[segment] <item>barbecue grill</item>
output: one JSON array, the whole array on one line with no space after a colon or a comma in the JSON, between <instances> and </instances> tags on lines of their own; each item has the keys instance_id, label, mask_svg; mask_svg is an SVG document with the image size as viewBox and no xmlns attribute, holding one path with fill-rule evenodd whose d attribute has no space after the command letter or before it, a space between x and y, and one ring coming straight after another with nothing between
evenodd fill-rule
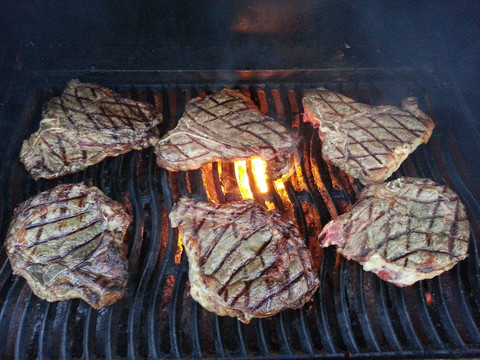
<instances>
[{"instance_id":1,"label":"barbecue grill","mask_svg":"<svg viewBox=\"0 0 480 360\"><path fill-rule=\"evenodd\" d=\"M478 107L478 86L461 62L476 66L470 56L478 52L478 36L471 49L457 44L467 37L480 33L473 14L479 7L465 2L437 6L407 2L401 7L395 4L303 1L299 6L281 0L272 12L267 3L242 1L220 7L209 0L197 7L185 2L160 3L88 2L0 4L0 35L9 46L0 51L0 80L0 149L2 156L0 179L0 244L4 240L14 208L25 200L60 183L83 183L97 186L110 197L125 204L134 218L127 234L130 277L125 298L98 312L79 299L49 304L33 295L24 279L14 276L3 248L0 254L0 359L60 359L233 358L239 359L374 358L480 358L480 296L478 242L480 235L480 171L474 161L480 155L479 130L473 114ZM324 86L365 103L399 105L402 97L417 96L420 106L437 124L429 143L416 149L393 176L429 177L454 189L465 203L472 230L468 258L443 275L400 289L362 270L361 266L338 256L333 248L320 249L315 237L329 220L347 211L356 200L362 185L321 159L321 142L315 129L302 121L301 95L309 88ZM254 161L213 163L191 172L170 172L156 166L153 148L110 158L85 170L53 180L34 181L17 160L23 140L38 128L43 104L53 96L58 96L72 77L106 86L126 96L153 104L162 113L161 134L175 127L187 100L232 86L250 96L263 112L287 124L298 140L295 173L286 181L275 181L256 171ZM201 308L189 295L188 262L177 231L169 227L168 214L179 196L220 203L251 198L294 219L314 256L322 284L311 302L301 309L284 311L269 319L254 319L248 326L230 317L219 317ZM424 38L435 43L416 50L413 38L420 33L417 20L439 29L441 21L449 18L471 26L459 31L456 23L444 30L448 41L439 43L434 30L426 31ZM464 58L454 59L447 51L465 49ZM399 40L403 31L406 38L400 43L388 46L388 39ZM446 43L444 53L436 51Z\"/></svg>"}]
</instances>

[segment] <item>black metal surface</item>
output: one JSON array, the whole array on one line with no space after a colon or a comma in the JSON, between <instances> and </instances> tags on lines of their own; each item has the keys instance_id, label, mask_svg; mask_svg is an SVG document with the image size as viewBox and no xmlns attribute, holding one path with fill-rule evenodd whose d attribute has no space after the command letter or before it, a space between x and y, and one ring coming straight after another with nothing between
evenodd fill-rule
<instances>
[{"instance_id":1,"label":"black metal surface","mask_svg":"<svg viewBox=\"0 0 480 360\"><path fill-rule=\"evenodd\" d=\"M252 72L51 72L30 75L11 83L4 95L0 116L0 152L5 154L0 173L1 239L2 244L14 207L32 195L61 183L82 181L99 187L109 196L126 204L135 218L128 232L130 276L126 297L103 311L95 311L79 299L50 304L35 297L24 280L13 275L4 251L0 251L0 359L105 358L113 359L176 358L364 358L463 358L480 356L480 308L478 246L480 234L480 206L475 164L462 156L467 152L477 158L480 154L480 144L465 103L454 85L436 81L431 74L411 69L397 70ZM218 164L195 171L171 173L156 166L152 149L108 159L79 173L52 180L34 181L17 161L21 142L37 128L43 103L50 97L60 93L68 80L74 77L108 86L130 97L153 103L163 114L162 134L175 125L189 98L231 85L249 93L262 111L287 122L299 136L299 168L285 184L286 197L277 191L262 194L252 185L255 200L270 201L281 211L294 217L309 247L315 251L322 283L312 302L300 310L287 310L270 319L254 320L248 325L206 312L189 295L187 258L177 245L177 232L168 227L167 216L176 199L181 195L205 200L211 198L224 202L240 198L231 164ZM436 278L405 288L397 288L336 255L334 249L315 250L315 239L321 226L353 203L361 186L321 160L319 135L301 120L301 97L304 90L314 86L327 86L370 104L399 104L403 96L418 96L422 109L432 116L437 126L429 143L422 146L409 157L395 175L430 177L453 188L466 204L472 229L469 257L450 271ZM227 193L223 193L219 182L228 178Z\"/></svg>"}]
</instances>

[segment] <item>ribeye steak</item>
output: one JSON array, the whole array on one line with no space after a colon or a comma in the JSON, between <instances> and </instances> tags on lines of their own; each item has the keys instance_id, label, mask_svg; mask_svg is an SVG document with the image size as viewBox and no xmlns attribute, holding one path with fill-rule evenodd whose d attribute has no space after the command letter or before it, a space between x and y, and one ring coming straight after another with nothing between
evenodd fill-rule
<instances>
[{"instance_id":1,"label":"ribeye steak","mask_svg":"<svg viewBox=\"0 0 480 360\"><path fill-rule=\"evenodd\" d=\"M452 190L429 179L403 177L386 183L367 185L361 193L357 202L349 212L328 223L318 237L323 247L336 245L338 250L344 257L359 262L366 271L374 272L382 279L398 286L407 286L423 279L429 279L450 269L458 262L466 257L469 243L470 228L464 205Z\"/></svg>"},{"instance_id":2,"label":"ribeye steak","mask_svg":"<svg viewBox=\"0 0 480 360\"><path fill-rule=\"evenodd\" d=\"M121 204L109 199L97 187L88 187L82 184L63 184L35 196L20 205L15 211L6 239L6 250L14 273L25 278L33 291L38 297L51 301L56 301L74 298L81 298L93 307L99 309L114 303L123 296L128 278L126 251L124 236L131 219Z\"/></svg>"},{"instance_id":3,"label":"ribeye steak","mask_svg":"<svg viewBox=\"0 0 480 360\"><path fill-rule=\"evenodd\" d=\"M20 160L24 163L26 168L35 179L44 178L54 178L67 174L76 172L97 163L110 156L116 156L134 149L138 150L154 145L159 139L159 133L156 127L162 120L162 115L158 113L152 105L122 97L118 94L104 87L89 83L82 83L76 80L71 80L60 97L54 97L45 104L39 130L28 139L24 141L20 156Z\"/></svg>"},{"instance_id":4,"label":"ribeye steak","mask_svg":"<svg viewBox=\"0 0 480 360\"><path fill-rule=\"evenodd\" d=\"M294 224L290 221L285 221L276 211L268 211L252 200L247 200L220 205L182 198L174 207L170 215L172 227L178 227L189 261L189 275L192 297L208 310L218 314L237 317L240 321L247 323L254 317L269 317L285 309L301 307L308 302L319 285L319 279L313 268L311 255Z\"/></svg>"},{"instance_id":5,"label":"ribeye steak","mask_svg":"<svg viewBox=\"0 0 480 360\"><path fill-rule=\"evenodd\" d=\"M354 177L359 179L363 184L378 183L386 180L419 145L428 141L434 128L434 124L430 117L418 108L417 99L412 97L403 99L401 108L388 105L378 106L372 106L356 102L345 95L322 88L307 90L302 101L305 113L304 119L319 128L319 134L322 141L322 155L324 159Z\"/></svg>"},{"instance_id":6,"label":"ribeye steak","mask_svg":"<svg viewBox=\"0 0 480 360\"><path fill-rule=\"evenodd\" d=\"M252 157L260 157L267 162L267 171L272 178L277 179L288 173L291 168L292 157L294 150L294 143L287 129L276 120L261 113L252 100L237 90L225 89L219 92L204 98L198 97L191 100L187 103L185 110L176 127L165 135L158 143L155 148L158 165L172 171L183 171L197 169L207 163L217 161L230 161L245 160Z\"/></svg>"}]
</instances>

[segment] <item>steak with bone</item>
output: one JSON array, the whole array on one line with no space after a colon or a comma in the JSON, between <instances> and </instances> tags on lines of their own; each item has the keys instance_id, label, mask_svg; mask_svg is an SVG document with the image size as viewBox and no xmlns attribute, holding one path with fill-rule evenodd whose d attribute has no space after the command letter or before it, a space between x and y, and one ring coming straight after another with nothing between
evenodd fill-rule
<instances>
[{"instance_id":1,"label":"steak with bone","mask_svg":"<svg viewBox=\"0 0 480 360\"><path fill-rule=\"evenodd\" d=\"M189 275L192 297L208 310L223 316L237 317L242 322L249 323L252 318L269 317L285 309L301 307L308 302L319 285L319 280L314 270L311 255L293 222L283 220L278 212L268 211L252 200L247 200L220 205L181 198L171 211L170 218L172 227L178 227L189 261Z\"/></svg>"},{"instance_id":2,"label":"steak with bone","mask_svg":"<svg viewBox=\"0 0 480 360\"><path fill-rule=\"evenodd\" d=\"M34 179L45 178L49 179L76 172L97 163L110 156L116 156L134 149L139 150L152 146L159 140L159 133L156 125L162 121L162 117L152 105L122 97L118 94L104 87L89 83L82 83L77 80L71 80L60 97L54 97L45 104L39 130L28 139L24 141L20 156L21 160Z\"/></svg>"},{"instance_id":3,"label":"steak with bone","mask_svg":"<svg viewBox=\"0 0 480 360\"><path fill-rule=\"evenodd\" d=\"M114 303L123 296L128 278L126 252L124 236L131 219L121 204L109 199L97 187L88 187L82 184L63 184L35 196L20 205L15 211L6 239L6 251L15 274L24 277L32 290L38 297L50 301L56 301L74 298L80 298L96 309L101 309Z\"/></svg>"},{"instance_id":4,"label":"steak with bone","mask_svg":"<svg viewBox=\"0 0 480 360\"><path fill-rule=\"evenodd\" d=\"M324 159L365 184L382 182L398 169L403 161L422 143L427 143L434 128L434 124L430 117L418 108L417 99L412 97L403 99L401 108L388 105L378 106L372 106L356 102L345 95L322 88L307 90L302 101L305 113L305 120L319 128L319 134L322 141L322 155Z\"/></svg>"},{"instance_id":5,"label":"steak with bone","mask_svg":"<svg viewBox=\"0 0 480 360\"><path fill-rule=\"evenodd\" d=\"M432 278L450 269L458 262L466 257L469 243L470 229L464 205L452 190L429 179L403 177L386 183L367 185L361 193L357 202L349 212L340 216L326 225L318 237L323 247L333 245L337 246L337 252L341 253L345 258L354 260L362 265L364 270L374 272L382 279L401 287L410 285L420 280Z\"/></svg>"},{"instance_id":6,"label":"steak with bone","mask_svg":"<svg viewBox=\"0 0 480 360\"><path fill-rule=\"evenodd\" d=\"M292 165L292 156L294 149L294 144L288 130L276 120L261 113L252 100L244 95L239 91L228 89L224 89L219 92L204 98L198 97L191 100L187 103L185 110L176 127L165 135L157 144L155 148L158 166L174 171L184 171L197 169L207 163L218 161L230 161L245 160L252 157L260 157L267 162L267 172L272 179L277 179L288 173Z\"/></svg>"}]
</instances>

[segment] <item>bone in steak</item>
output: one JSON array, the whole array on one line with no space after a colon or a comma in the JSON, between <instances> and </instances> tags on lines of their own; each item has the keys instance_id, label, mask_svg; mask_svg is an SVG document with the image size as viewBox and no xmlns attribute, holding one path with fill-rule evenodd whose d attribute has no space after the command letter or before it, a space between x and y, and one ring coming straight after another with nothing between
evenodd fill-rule
<instances>
[{"instance_id":1,"label":"bone in steak","mask_svg":"<svg viewBox=\"0 0 480 360\"><path fill-rule=\"evenodd\" d=\"M363 184L378 183L386 180L419 145L428 141L434 128L434 124L430 117L418 109L417 98L409 98L403 99L401 108L387 105L383 106L372 106L356 102L352 99L338 93L322 88L307 90L302 101L305 113L305 120L311 122L315 127L319 127L319 134L322 141L322 154L323 158L352 176L359 179Z\"/></svg>"},{"instance_id":2,"label":"bone in steak","mask_svg":"<svg viewBox=\"0 0 480 360\"><path fill-rule=\"evenodd\" d=\"M396 180L381 184L374 184L366 186L361 193L358 201L349 212L328 223L318 237L323 247L336 245L338 250L344 257L359 262L366 271L374 272L382 279L398 286L407 286L423 279L429 279L450 269L458 262L467 256L470 229L464 206L456 194L448 188L428 179L402 177Z\"/></svg>"},{"instance_id":3,"label":"bone in steak","mask_svg":"<svg viewBox=\"0 0 480 360\"><path fill-rule=\"evenodd\" d=\"M155 148L158 165L172 171L183 171L197 169L207 163L217 161L232 161L243 160L253 157L260 157L267 162L267 172L272 178L277 179L288 173L291 168L292 156L294 149L292 138L286 128L274 119L261 113L251 99L245 96L239 91L224 88L221 92L203 98L199 97L193 99L188 102L184 112L176 128L168 132L158 143Z\"/></svg>"},{"instance_id":4,"label":"bone in steak","mask_svg":"<svg viewBox=\"0 0 480 360\"><path fill-rule=\"evenodd\" d=\"M138 150L154 145L159 139L159 134L156 125L162 120L162 116L155 110L154 106L122 97L118 94L104 87L98 85L71 80L61 96L52 98L45 106L39 130L28 139L24 141L20 157L26 168L35 179L42 178L53 178L78 171L97 163L110 156L116 156L134 149Z\"/></svg>"},{"instance_id":5,"label":"bone in steak","mask_svg":"<svg viewBox=\"0 0 480 360\"><path fill-rule=\"evenodd\" d=\"M103 308L112 304L123 296L128 278L126 252L124 236L131 219L120 203L109 199L97 187L88 187L82 184L63 184L35 196L20 205L15 211L6 239L6 248L14 273L25 278L33 292L39 297L51 301L56 301L79 297L96 309Z\"/></svg>"},{"instance_id":6,"label":"bone in steak","mask_svg":"<svg viewBox=\"0 0 480 360\"><path fill-rule=\"evenodd\" d=\"M223 205L219 205L182 198L174 207L170 215L172 227L178 227L189 261L189 275L192 297L208 310L223 316L227 315L236 317L245 324L255 317L268 317L288 308L299 308L309 301L319 285L319 280L314 270L311 255L298 231L292 222L283 220L278 212L268 211L252 200L247 200Z\"/></svg>"}]
</instances>

